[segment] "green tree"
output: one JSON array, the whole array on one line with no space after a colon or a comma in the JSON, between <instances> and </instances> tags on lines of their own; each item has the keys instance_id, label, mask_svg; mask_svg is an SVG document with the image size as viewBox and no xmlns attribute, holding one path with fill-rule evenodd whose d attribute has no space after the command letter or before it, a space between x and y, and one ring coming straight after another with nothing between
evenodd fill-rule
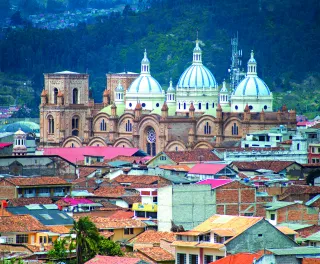
<instances>
[{"instance_id":1,"label":"green tree","mask_svg":"<svg viewBox=\"0 0 320 264\"><path fill-rule=\"evenodd\" d=\"M314 180L315 178L320 176L320 170L318 169L316 170L312 170L308 175L306 179L307 184L310 185L314 185Z\"/></svg>"},{"instance_id":2,"label":"green tree","mask_svg":"<svg viewBox=\"0 0 320 264\"><path fill-rule=\"evenodd\" d=\"M71 233L76 235L75 241L76 247L77 260L77 264L82 264L86 261L95 256L98 251L98 243L100 240L100 236L97 228L93 222L87 216L85 217L81 217L78 221L74 221L74 225L72 229L71 228Z\"/></svg>"},{"instance_id":3,"label":"green tree","mask_svg":"<svg viewBox=\"0 0 320 264\"><path fill-rule=\"evenodd\" d=\"M98 252L100 255L117 256L123 256L123 252L121 250L120 245L112 241L102 237L100 237L100 240L98 246Z\"/></svg>"},{"instance_id":4,"label":"green tree","mask_svg":"<svg viewBox=\"0 0 320 264\"><path fill-rule=\"evenodd\" d=\"M60 239L55 241L54 241L53 245L53 249L52 249L48 252L48 256L50 260L54 260L57 261L57 260L61 261L66 259L67 257L67 245L68 241L65 239Z\"/></svg>"}]
</instances>

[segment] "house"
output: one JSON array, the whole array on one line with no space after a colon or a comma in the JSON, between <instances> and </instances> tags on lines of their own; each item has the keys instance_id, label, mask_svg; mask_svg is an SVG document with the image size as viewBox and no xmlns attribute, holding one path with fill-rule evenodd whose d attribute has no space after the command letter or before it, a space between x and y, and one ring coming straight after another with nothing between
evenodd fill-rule
<instances>
[{"instance_id":1,"label":"house","mask_svg":"<svg viewBox=\"0 0 320 264\"><path fill-rule=\"evenodd\" d=\"M305 242L310 246L316 247L320 247L320 231L318 231L318 232L311 235L305 238Z\"/></svg>"},{"instance_id":2,"label":"house","mask_svg":"<svg viewBox=\"0 0 320 264\"><path fill-rule=\"evenodd\" d=\"M283 222L289 222L303 224L313 224L317 225L319 221L319 217L318 216L319 212L319 208L307 206L300 202L292 202L276 201L274 202L270 202L265 205L266 211L266 220L267 220L274 225L277 225Z\"/></svg>"},{"instance_id":3,"label":"house","mask_svg":"<svg viewBox=\"0 0 320 264\"><path fill-rule=\"evenodd\" d=\"M87 264L97 264L95 263L104 264L148 264L148 263L138 258L121 257L115 256L106 256L96 255L95 257L84 263Z\"/></svg>"},{"instance_id":4,"label":"house","mask_svg":"<svg viewBox=\"0 0 320 264\"><path fill-rule=\"evenodd\" d=\"M157 219L158 206L157 205L157 194L158 196L157 188L138 188L137 190L139 191L141 199L141 202L132 204L132 209L134 212L134 216L137 217L148 218L153 219Z\"/></svg>"},{"instance_id":5,"label":"house","mask_svg":"<svg viewBox=\"0 0 320 264\"><path fill-rule=\"evenodd\" d=\"M109 237L114 241L119 241L128 240L132 238L145 231L146 225L146 224L141 221L134 219L114 219L105 217L93 216L89 216L90 220L96 225L99 231L99 232L103 232L108 231L114 233ZM80 217L76 216L74 217L76 220Z\"/></svg>"},{"instance_id":6,"label":"house","mask_svg":"<svg viewBox=\"0 0 320 264\"><path fill-rule=\"evenodd\" d=\"M131 189L145 187L151 187L171 185L171 181L167 180L167 179L160 176L150 175L121 175L113 179L113 183L114 182L121 185L126 187L126 188L130 187Z\"/></svg>"},{"instance_id":7,"label":"house","mask_svg":"<svg viewBox=\"0 0 320 264\"><path fill-rule=\"evenodd\" d=\"M170 231L173 225L182 226L186 229L191 229L206 220L208 217L216 212L214 195L210 185L191 184L193 185L171 185L164 187L158 188L158 213L157 217L158 223L158 231Z\"/></svg>"},{"instance_id":8,"label":"house","mask_svg":"<svg viewBox=\"0 0 320 264\"><path fill-rule=\"evenodd\" d=\"M279 224L278 223L277 228L284 226L289 228L297 232L297 236L301 238L305 238L319 231L320 231L320 226L318 225L304 224L283 222Z\"/></svg>"},{"instance_id":9,"label":"house","mask_svg":"<svg viewBox=\"0 0 320 264\"><path fill-rule=\"evenodd\" d=\"M195 164L200 162L213 161L220 161L219 157L218 157L209 149L194 149L196 150L184 151L164 151L159 153L154 157L147 162L148 168L151 167L155 167L163 165L186 165L190 167L191 167Z\"/></svg>"},{"instance_id":10,"label":"house","mask_svg":"<svg viewBox=\"0 0 320 264\"><path fill-rule=\"evenodd\" d=\"M320 144L318 143L310 143L308 147L308 163L314 164L315 163L319 163L320 161Z\"/></svg>"},{"instance_id":11,"label":"house","mask_svg":"<svg viewBox=\"0 0 320 264\"><path fill-rule=\"evenodd\" d=\"M7 206L6 211L12 215L30 215L35 218L42 224L45 226L55 226L55 225L68 227L70 230L74 223L72 216L71 218L67 213L60 210L59 210L57 205L53 204L32 204L30 205L15 207L8 207Z\"/></svg>"},{"instance_id":12,"label":"house","mask_svg":"<svg viewBox=\"0 0 320 264\"><path fill-rule=\"evenodd\" d=\"M148 174L151 175L170 176L177 176L184 177L190 169L190 167L186 165L161 165L157 167L151 167L151 165L148 169Z\"/></svg>"},{"instance_id":13,"label":"house","mask_svg":"<svg viewBox=\"0 0 320 264\"><path fill-rule=\"evenodd\" d=\"M50 244L59 237L59 234L53 233L39 221L35 218L30 215L14 215L10 216L0 216L0 230L1 238L5 239L5 243L12 244L26 244L38 246L41 244L46 245Z\"/></svg>"},{"instance_id":14,"label":"house","mask_svg":"<svg viewBox=\"0 0 320 264\"><path fill-rule=\"evenodd\" d=\"M38 176L36 177L6 177L0 179L0 199L26 198L41 197L48 197L52 198L59 197L63 197L68 194L70 194L71 188L71 183L69 183L65 180L55 176Z\"/></svg>"},{"instance_id":15,"label":"house","mask_svg":"<svg viewBox=\"0 0 320 264\"><path fill-rule=\"evenodd\" d=\"M303 178L302 170L303 166L297 163L298 162L290 161L273 160L271 161L260 161L240 162L238 161L232 162L230 166L236 171L239 172L243 173L249 176L253 176L257 174L258 173L259 175L259 170L263 169L265 170L269 170L284 177L287 177L292 179L295 178Z\"/></svg>"},{"instance_id":16,"label":"house","mask_svg":"<svg viewBox=\"0 0 320 264\"><path fill-rule=\"evenodd\" d=\"M9 142L8 143L4 142L2 142L4 143L0 142L0 156L8 156L12 154L13 143Z\"/></svg>"},{"instance_id":17,"label":"house","mask_svg":"<svg viewBox=\"0 0 320 264\"><path fill-rule=\"evenodd\" d=\"M55 203L57 205L64 211L67 212L82 212L91 211L97 208L103 207L104 206L100 203L96 203L89 199L84 198L80 198L64 197L66 198L62 198Z\"/></svg>"},{"instance_id":18,"label":"house","mask_svg":"<svg viewBox=\"0 0 320 264\"><path fill-rule=\"evenodd\" d=\"M140 248L136 250L138 251L134 253L134 255L148 262L158 264L174 264L175 262L175 256L169 252L164 249L160 247L156 247L150 248L151 247L147 247L145 248Z\"/></svg>"},{"instance_id":19,"label":"house","mask_svg":"<svg viewBox=\"0 0 320 264\"><path fill-rule=\"evenodd\" d=\"M236 172L227 165L229 164L215 163L198 163L193 166L189 171L187 175L187 178L191 180L195 179L199 180L212 179L217 179L223 176L226 176L230 178L235 178L236 176Z\"/></svg>"},{"instance_id":20,"label":"house","mask_svg":"<svg viewBox=\"0 0 320 264\"><path fill-rule=\"evenodd\" d=\"M284 201L288 202L301 201L304 203L308 203L308 205L315 207L320 207L320 201L316 199L312 200L313 199L317 197L320 193L320 186L297 185L289 185L285 190L278 198L279 201Z\"/></svg>"},{"instance_id":21,"label":"house","mask_svg":"<svg viewBox=\"0 0 320 264\"><path fill-rule=\"evenodd\" d=\"M7 202L7 206L11 207L22 206L33 204L49 204L53 203L51 198L49 197L35 197L31 198L20 198L8 199Z\"/></svg>"},{"instance_id":22,"label":"house","mask_svg":"<svg viewBox=\"0 0 320 264\"><path fill-rule=\"evenodd\" d=\"M176 263L183 264L187 264L200 263L207 264L224 257L228 254L234 254L242 252L255 252L263 249L267 247L278 248L291 248L297 244L261 217L253 217L222 215L213 215L199 225L189 231L176 233L176 241L172 244L176 250Z\"/></svg>"}]
</instances>

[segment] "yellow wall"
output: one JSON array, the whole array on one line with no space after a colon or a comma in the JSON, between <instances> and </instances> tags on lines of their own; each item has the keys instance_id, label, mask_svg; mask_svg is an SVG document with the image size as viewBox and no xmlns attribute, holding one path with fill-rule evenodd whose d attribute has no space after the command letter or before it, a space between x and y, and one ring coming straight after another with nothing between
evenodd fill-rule
<instances>
[{"instance_id":1,"label":"yellow wall","mask_svg":"<svg viewBox=\"0 0 320 264\"><path fill-rule=\"evenodd\" d=\"M124 233L124 229L116 229L112 232L114 232L114 234L111 239L114 241L127 240L128 240L134 237L143 232L144 232L144 228L134 228L133 233L134 234L126 235Z\"/></svg>"}]
</instances>

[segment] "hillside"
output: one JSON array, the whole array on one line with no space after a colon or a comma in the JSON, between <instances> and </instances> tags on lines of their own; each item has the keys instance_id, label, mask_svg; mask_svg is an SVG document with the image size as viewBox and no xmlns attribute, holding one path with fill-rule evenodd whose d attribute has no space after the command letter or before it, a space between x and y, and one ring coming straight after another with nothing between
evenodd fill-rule
<instances>
[{"instance_id":1,"label":"hillside","mask_svg":"<svg viewBox=\"0 0 320 264\"><path fill-rule=\"evenodd\" d=\"M320 40L320 1L310 0L306 2L289 0L244 0L240 1L206 0L167 0L165 1L153 1L151 8L143 12L135 13L127 6L122 15L114 13L109 17L100 17L94 25L81 24L74 30L67 29L51 31L29 27L22 29L8 30L0 42L0 71L6 74L20 74L31 80L35 93L40 96L43 85L43 73L65 70L88 72L90 76L90 83L95 100L101 101L101 94L105 85L105 73L127 70L139 72L141 58L146 47L151 63L151 72L165 88L168 84L171 76L175 84L183 70L191 63L193 45L198 30L203 52L203 62L213 73L219 83L229 78L227 70L230 64L231 51L230 38L239 33L239 43L244 55L244 66L249 56L250 50L254 49L258 65L258 73L275 93L276 99L275 108L284 102L291 108L306 112L320 109L320 95L312 91L319 90L320 48L318 44ZM305 104L311 106L306 108Z\"/></svg>"}]
</instances>

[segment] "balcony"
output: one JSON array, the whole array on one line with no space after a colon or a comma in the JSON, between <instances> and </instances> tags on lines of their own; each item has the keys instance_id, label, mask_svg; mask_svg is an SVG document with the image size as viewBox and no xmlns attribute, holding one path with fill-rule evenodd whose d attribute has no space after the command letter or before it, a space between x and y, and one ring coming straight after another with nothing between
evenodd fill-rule
<instances>
[{"instance_id":1,"label":"balcony","mask_svg":"<svg viewBox=\"0 0 320 264\"><path fill-rule=\"evenodd\" d=\"M132 210L135 211L152 212L157 212L157 204L146 204L138 203L134 203L132 207Z\"/></svg>"}]
</instances>

